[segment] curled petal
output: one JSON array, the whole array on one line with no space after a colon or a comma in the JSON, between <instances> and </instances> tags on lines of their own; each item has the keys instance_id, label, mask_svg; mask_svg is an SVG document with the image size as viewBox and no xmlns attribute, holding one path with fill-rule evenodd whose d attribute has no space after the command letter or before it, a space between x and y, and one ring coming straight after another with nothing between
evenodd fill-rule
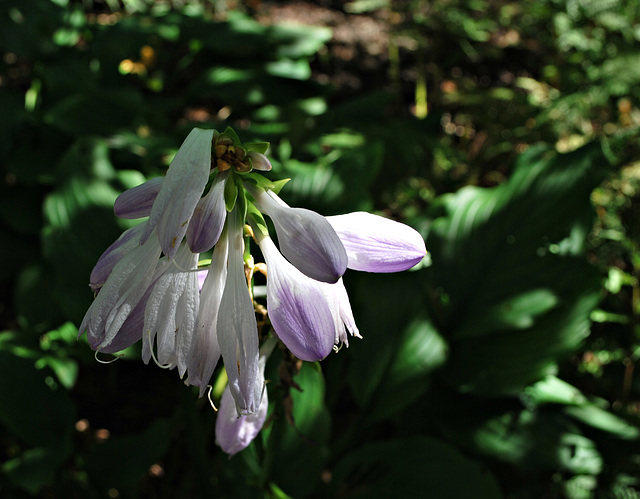
<instances>
[{"instance_id":1,"label":"curled petal","mask_svg":"<svg viewBox=\"0 0 640 499\"><path fill-rule=\"evenodd\" d=\"M335 336L334 341L336 345L345 344L348 348L349 344L348 339L350 335L361 339L363 337L359 334L359 330L355 322L348 295L341 278L336 284L327 285L329 293L333 301L333 309L337 311L334 318L335 322Z\"/></svg>"},{"instance_id":2,"label":"curled petal","mask_svg":"<svg viewBox=\"0 0 640 499\"><path fill-rule=\"evenodd\" d=\"M120 237L105 250L98 260L90 275L90 287L95 293L103 286L116 264L130 251L139 245L140 236L145 226L145 222L125 231Z\"/></svg>"},{"instance_id":3,"label":"curled petal","mask_svg":"<svg viewBox=\"0 0 640 499\"><path fill-rule=\"evenodd\" d=\"M196 129L192 130L178 151L169 168L165 179L152 208L147 226L141 238L144 242L148 237L156 226L161 249L169 258L173 258L187 230L188 225L195 208L201 197L209 177L211 162L211 144L213 136L213 130Z\"/></svg>"},{"instance_id":4,"label":"curled petal","mask_svg":"<svg viewBox=\"0 0 640 499\"><path fill-rule=\"evenodd\" d=\"M414 229L404 224L382 217L364 212L355 212L349 214L325 217L335 230L343 244L348 256L348 267L355 270L381 273L396 272L406 270L414 266L421 261L426 254L426 248L422 236Z\"/></svg>"},{"instance_id":5,"label":"curled petal","mask_svg":"<svg viewBox=\"0 0 640 499\"><path fill-rule=\"evenodd\" d=\"M259 209L268 215L272 220L276 229L280 250L284 256L304 274L319 281L334 283L343 275L347 267L348 258L342 243L335 231L324 217L310 210L288 207L274 192L260 189L247 182L246 186L257 202Z\"/></svg>"},{"instance_id":6,"label":"curled petal","mask_svg":"<svg viewBox=\"0 0 640 499\"><path fill-rule=\"evenodd\" d=\"M219 238L223 228L226 217L226 212L224 196L225 181L230 172L223 172L218 175L206 196L200 199L195 209L186 233L187 241L192 251L196 253L202 253L209 250L215 245Z\"/></svg>"},{"instance_id":7,"label":"curled petal","mask_svg":"<svg viewBox=\"0 0 640 499\"><path fill-rule=\"evenodd\" d=\"M229 239L228 274L219 309L217 324L217 337L229 380L229 386L239 415L255 414L258 410L262 388L257 381L259 351L256 319L244 272L243 249L243 222L240 218L238 202L229 216Z\"/></svg>"},{"instance_id":8,"label":"curled petal","mask_svg":"<svg viewBox=\"0 0 640 499\"><path fill-rule=\"evenodd\" d=\"M317 281L304 275L282 256L269 236L264 236L259 243L267 264L267 305L271 322L278 337L294 355L302 360L315 361L323 359L331 352L338 333L337 329L339 314L337 307L337 301L330 291L333 285Z\"/></svg>"},{"instance_id":9,"label":"curled petal","mask_svg":"<svg viewBox=\"0 0 640 499\"><path fill-rule=\"evenodd\" d=\"M126 219L134 219L146 217L150 215L153 204L163 184L164 177L156 177L140 185L123 192L115 201L114 206L114 212L119 218Z\"/></svg>"},{"instance_id":10,"label":"curled petal","mask_svg":"<svg viewBox=\"0 0 640 499\"><path fill-rule=\"evenodd\" d=\"M217 337L217 321L220 304L227 274L227 255L228 245L224 232L214 249L211 266L204 283L200 296L200 303L194 341L192 343L187 367L188 373L187 384L199 386L200 390L199 396L203 396L220 356L220 349Z\"/></svg>"},{"instance_id":11,"label":"curled petal","mask_svg":"<svg viewBox=\"0 0 640 499\"><path fill-rule=\"evenodd\" d=\"M134 248L130 251L116 264L101 290L85 315L79 329L80 334L86 332L89 343L93 349L105 350L114 340L124 323L145 294L154 279L154 273L158 263L161 250L156 239L154 238L142 245Z\"/></svg>"}]
</instances>

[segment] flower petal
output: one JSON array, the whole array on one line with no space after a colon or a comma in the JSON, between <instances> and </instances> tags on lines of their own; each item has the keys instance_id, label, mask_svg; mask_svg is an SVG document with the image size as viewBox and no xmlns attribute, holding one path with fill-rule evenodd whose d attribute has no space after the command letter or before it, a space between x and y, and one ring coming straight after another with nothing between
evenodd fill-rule
<instances>
[{"instance_id":1,"label":"flower petal","mask_svg":"<svg viewBox=\"0 0 640 499\"><path fill-rule=\"evenodd\" d=\"M200 296L200 304L194 341L192 342L187 369L188 373L187 384L199 386L200 390L199 396L203 396L220 356L220 349L217 337L217 322L220 304L227 274L227 258L228 246L225 232L214 248L211 267L204 282Z\"/></svg>"},{"instance_id":2,"label":"flower petal","mask_svg":"<svg viewBox=\"0 0 640 499\"><path fill-rule=\"evenodd\" d=\"M228 385L224 390L221 400L216 422L216 443L226 452L232 456L247 447L257 435L263 426L266 418L268 407L268 395L264 381L264 373L266 362L276 343L273 338L269 338L260 349L257 385L262 387L261 399L257 413L239 417Z\"/></svg>"},{"instance_id":3,"label":"flower petal","mask_svg":"<svg viewBox=\"0 0 640 499\"><path fill-rule=\"evenodd\" d=\"M404 224L379 216L364 212L355 212L349 214L325 217L334 228L343 244L348 256L348 267L355 270L381 273L396 272L406 270L418 264L426 254L426 248L422 236L414 229Z\"/></svg>"},{"instance_id":4,"label":"flower petal","mask_svg":"<svg viewBox=\"0 0 640 499\"><path fill-rule=\"evenodd\" d=\"M157 226L158 236L162 250L169 258L173 258L187 230L188 224L201 197L209 177L211 165L211 144L213 136L213 130L204 130L195 128L189 134L173 159L159 193L153 205L148 223L141 240L145 241L150 235L152 230Z\"/></svg>"},{"instance_id":5,"label":"flower petal","mask_svg":"<svg viewBox=\"0 0 640 499\"><path fill-rule=\"evenodd\" d=\"M187 230L186 235L188 243L192 251L196 253L202 253L209 250L215 245L219 238L223 228L227 213L225 206L224 194L225 182L230 172L221 172L215 179L209 191L205 197L201 198L196 207Z\"/></svg>"},{"instance_id":6,"label":"flower petal","mask_svg":"<svg viewBox=\"0 0 640 499\"><path fill-rule=\"evenodd\" d=\"M110 345L118 333L123 324L146 292L153 280L161 250L156 239L154 238L142 245L134 248L130 251L116 264L101 290L85 315L79 329L79 334L87 333L87 337L92 348L102 350Z\"/></svg>"},{"instance_id":7,"label":"flower petal","mask_svg":"<svg viewBox=\"0 0 640 499\"><path fill-rule=\"evenodd\" d=\"M186 369L186 359L192 337L194 333L199 301L197 274L189 271L197 266L197 255L190 252L187 245L183 243L176 254L175 264L170 264L165 273L158 278L152 289L145 312L143 343L143 359L146 364L150 360L154 342L157 336L157 361L161 364L178 365L181 377Z\"/></svg>"},{"instance_id":8,"label":"flower petal","mask_svg":"<svg viewBox=\"0 0 640 499\"><path fill-rule=\"evenodd\" d=\"M316 280L331 283L335 283L346 271L348 259L343 245L335 231L323 216L309 210L289 207L271 191L263 191L246 181L245 185L254 197L260 210L267 214L272 220L276 229L280 250L284 256L304 274Z\"/></svg>"},{"instance_id":9,"label":"flower petal","mask_svg":"<svg viewBox=\"0 0 640 499\"><path fill-rule=\"evenodd\" d=\"M261 171L269 171L273 168L269 160L264 154L254 151L249 151L248 155L252 162L253 169Z\"/></svg>"},{"instance_id":10,"label":"flower petal","mask_svg":"<svg viewBox=\"0 0 640 499\"><path fill-rule=\"evenodd\" d=\"M215 432L216 436L216 444L222 448L225 452L231 456L245 449L257 435L263 427L266 418L268 407L268 397L266 389L258 410L255 414L243 416L237 415L235 404L228 385L223 393L217 415Z\"/></svg>"},{"instance_id":11,"label":"flower petal","mask_svg":"<svg viewBox=\"0 0 640 499\"><path fill-rule=\"evenodd\" d=\"M217 323L217 337L229 380L229 385L239 415L255 414L258 410L262 387L257 383L258 361L258 342L257 325L252 301L250 297L244 272L243 249L243 224L239 212L240 208L237 202L229 217L229 239L228 274L220 305Z\"/></svg>"},{"instance_id":12,"label":"flower petal","mask_svg":"<svg viewBox=\"0 0 640 499\"><path fill-rule=\"evenodd\" d=\"M336 346L343 342L348 348L348 333L358 338L361 338L360 334L355 322L348 295L341 278L337 283L330 285L330 292L334 302L334 306L337 311L337 318L335 341Z\"/></svg>"},{"instance_id":13,"label":"flower petal","mask_svg":"<svg viewBox=\"0 0 640 499\"><path fill-rule=\"evenodd\" d=\"M119 195L114 204L114 212L119 218L126 219L136 219L146 217L150 215L152 207L157 196L161 189L165 177L157 177L147 181L140 185L130 189Z\"/></svg>"},{"instance_id":14,"label":"flower petal","mask_svg":"<svg viewBox=\"0 0 640 499\"><path fill-rule=\"evenodd\" d=\"M104 284L118 262L130 251L139 245L140 236L145 227L146 222L127 230L113 243L105 250L98 260L90 275L90 288L96 293Z\"/></svg>"},{"instance_id":15,"label":"flower petal","mask_svg":"<svg viewBox=\"0 0 640 499\"><path fill-rule=\"evenodd\" d=\"M329 290L333 285L317 281L303 274L282 256L269 236L264 236L259 243L267 264L267 306L271 322L277 335L292 353L301 360L312 361L321 360L331 353L336 335L338 311L335 307L335 301Z\"/></svg>"}]
</instances>

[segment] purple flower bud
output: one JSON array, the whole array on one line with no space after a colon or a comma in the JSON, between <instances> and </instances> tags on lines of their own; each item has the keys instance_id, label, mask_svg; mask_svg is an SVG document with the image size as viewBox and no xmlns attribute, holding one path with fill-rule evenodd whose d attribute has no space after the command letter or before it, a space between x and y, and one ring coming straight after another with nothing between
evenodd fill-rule
<instances>
[{"instance_id":1,"label":"purple flower bud","mask_svg":"<svg viewBox=\"0 0 640 499\"><path fill-rule=\"evenodd\" d=\"M414 266L421 261L426 254L426 248L422 236L414 229L404 224L375 215L364 212L354 212L349 214L325 217L335 230L343 244L348 256L348 267L355 270L382 273L396 272L406 270Z\"/></svg>"},{"instance_id":2,"label":"purple flower bud","mask_svg":"<svg viewBox=\"0 0 640 499\"><path fill-rule=\"evenodd\" d=\"M217 415L215 432L216 436L216 444L222 448L225 452L231 456L245 449L257 435L263 427L266 418L268 407L268 397L265 389L258 411L254 414L238 416L235 404L228 385L223 393Z\"/></svg>"},{"instance_id":3,"label":"purple flower bud","mask_svg":"<svg viewBox=\"0 0 640 499\"><path fill-rule=\"evenodd\" d=\"M250 151L248 155L252 162L253 169L261 171L269 171L273 168L268 158L264 154L254 151Z\"/></svg>"},{"instance_id":4,"label":"purple flower bud","mask_svg":"<svg viewBox=\"0 0 640 499\"><path fill-rule=\"evenodd\" d=\"M195 208L201 197L208 180L211 166L211 148L213 136L213 130L205 130L194 128L187 137L174 158L168 170L164 181L152 208L147 226L141 238L142 243L150 236L152 230L157 227L157 234L162 250L167 257L173 258L187 230L188 225Z\"/></svg>"},{"instance_id":5,"label":"purple flower bud","mask_svg":"<svg viewBox=\"0 0 640 499\"><path fill-rule=\"evenodd\" d=\"M216 422L216 443L227 453L231 456L246 448L262 429L266 418L268 407L268 396L264 380L264 371L266 362L276 343L274 339L270 337L260 349L257 385L262 387L261 398L258 411L254 414L244 416L238 415L229 386L225 387L221 400Z\"/></svg>"},{"instance_id":6,"label":"purple flower bud","mask_svg":"<svg viewBox=\"0 0 640 499\"><path fill-rule=\"evenodd\" d=\"M119 218L126 219L134 219L146 217L150 215L153 204L163 184L164 177L156 177L140 185L123 192L115 201L114 206L114 212Z\"/></svg>"},{"instance_id":7,"label":"purple flower bud","mask_svg":"<svg viewBox=\"0 0 640 499\"><path fill-rule=\"evenodd\" d=\"M324 217L312 211L300 208L292 208L288 206L272 191L265 191L254 186L249 182L245 182L246 186L255 199L259 209L268 215L272 220L276 229L280 250L284 256L304 274L319 281L331 283L335 283L344 273L347 267L348 258L342 243L334 230Z\"/></svg>"},{"instance_id":8,"label":"purple flower bud","mask_svg":"<svg viewBox=\"0 0 640 499\"><path fill-rule=\"evenodd\" d=\"M115 265L130 251L139 245L139 240L146 223L142 223L125 231L118 239L107 248L98 260L90 275L90 288L96 293L104 284L111 273Z\"/></svg>"},{"instance_id":9,"label":"purple flower bud","mask_svg":"<svg viewBox=\"0 0 640 499\"><path fill-rule=\"evenodd\" d=\"M187 230L186 235L187 241L192 251L198 253L202 253L211 249L216 243L222 231L226 217L226 213L224 195L225 182L230 172L223 172L217 176L206 196L200 199L195 209Z\"/></svg>"}]
</instances>

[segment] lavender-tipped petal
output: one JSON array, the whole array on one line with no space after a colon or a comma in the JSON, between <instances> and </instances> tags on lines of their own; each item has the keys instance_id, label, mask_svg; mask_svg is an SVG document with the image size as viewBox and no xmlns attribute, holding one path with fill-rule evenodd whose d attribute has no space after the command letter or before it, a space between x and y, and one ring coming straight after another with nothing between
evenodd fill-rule
<instances>
[{"instance_id":1,"label":"lavender-tipped petal","mask_svg":"<svg viewBox=\"0 0 640 499\"><path fill-rule=\"evenodd\" d=\"M145 222L125 231L120 237L105 250L98 260L91 273L90 278L90 288L95 292L99 291L104 284L118 262L130 251L139 245L140 236L145 226Z\"/></svg>"},{"instance_id":2,"label":"lavender-tipped petal","mask_svg":"<svg viewBox=\"0 0 640 499\"><path fill-rule=\"evenodd\" d=\"M119 195L114 204L114 212L119 218L126 219L136 219L149 216L154 202L161 189L165 177L157 177L147 181L140 185L130 189Z\"/></svg>"},{"instance_id":3,"label":"lavender-tipped petal","mask_svg":"<svg viewBox=\"0 0 640 499\"><path fill-rule=\"evenodd\" d=\"M333 285L317 281L304 275L281 255L270 238L266 236L259 242L268 267L267 291L267 303L270 319L278 337L294 355L302 360L313 361L321 360L331 353L337 333L336 328L339 318L337 309L334 305L335 301L329 291Z\"/></svg>"},{"instance_id":4,"label":"lavender-tipped petal","mask_svg":"<svg viewBox=\"0 0 640 499\"><path fill-rule=\"evenodd\" d=\"M202 253L209 250L215 245L219 238L223 228L227 213L225 206L224 194L225 182L229 174L227 171L219 174L206 196L200 199L194 211L186 233L187 242L194 253Z\"/></svg>"},{"instance_id":5,"label":"lavender-tipped petal","mask_svg":"<svg viewBox=\"0 0 640 499\"><path fill-rule=\"evenodd\" d=\"M217 415L215 432L216 436L216 443L224 451L231 456L245 449L255 438L262 428L266 418L268 407L268 397L265 389L259 408L256 413L244 416L238 416L235 404L228 385L223 393Z\"/></svg>"},{"instance_id":6,"label":"lavender-tipped petal","mask_svg":"<svg viewBox=\"0 0 640 499\"><path fill-rule=\"evenodd\" d=\"M348 256L348 267L355 270L382 273L403 271L411 268L421 261L426 254L425 242L420 234L414 229L404 224L379 216L363 212L354 212L349 214L325 217L335 230L343 244Z\"/></svg>"},{"instance_id":7,"label":"lavender-tipped petal","mask_svg":"<svg viewBox=\"0 0 640 499\"><path fill-rule=\"evenodd\" d=\"M254 197L260 210L267 214L272 220L276 229L280 250L285 257L302 272L307 276L322 282L335 283L346 271L348 259L343 245L335 231L325 218L315 212L305 209L288 207L273 191L265 191L246 182L247 188Z\"/></svg>"}]
</instances>

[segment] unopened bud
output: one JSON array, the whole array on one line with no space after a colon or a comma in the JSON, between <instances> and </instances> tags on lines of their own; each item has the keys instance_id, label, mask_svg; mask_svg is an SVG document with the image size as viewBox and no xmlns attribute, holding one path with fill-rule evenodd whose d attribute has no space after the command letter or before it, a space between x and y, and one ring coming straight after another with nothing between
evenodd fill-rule
<instances>
[{"instance_id":1,"label":"unopened bud","mask_svg":"<svg viewBox=\"0 0 640 499\"><path fill-rule=\"evenodd\" d=\"M269 171L273 168L268 158L263 154L253 151L252 151L247 154L251 160L253 168L257 170L264 171Z\"/></svg>"}]
</instances>

